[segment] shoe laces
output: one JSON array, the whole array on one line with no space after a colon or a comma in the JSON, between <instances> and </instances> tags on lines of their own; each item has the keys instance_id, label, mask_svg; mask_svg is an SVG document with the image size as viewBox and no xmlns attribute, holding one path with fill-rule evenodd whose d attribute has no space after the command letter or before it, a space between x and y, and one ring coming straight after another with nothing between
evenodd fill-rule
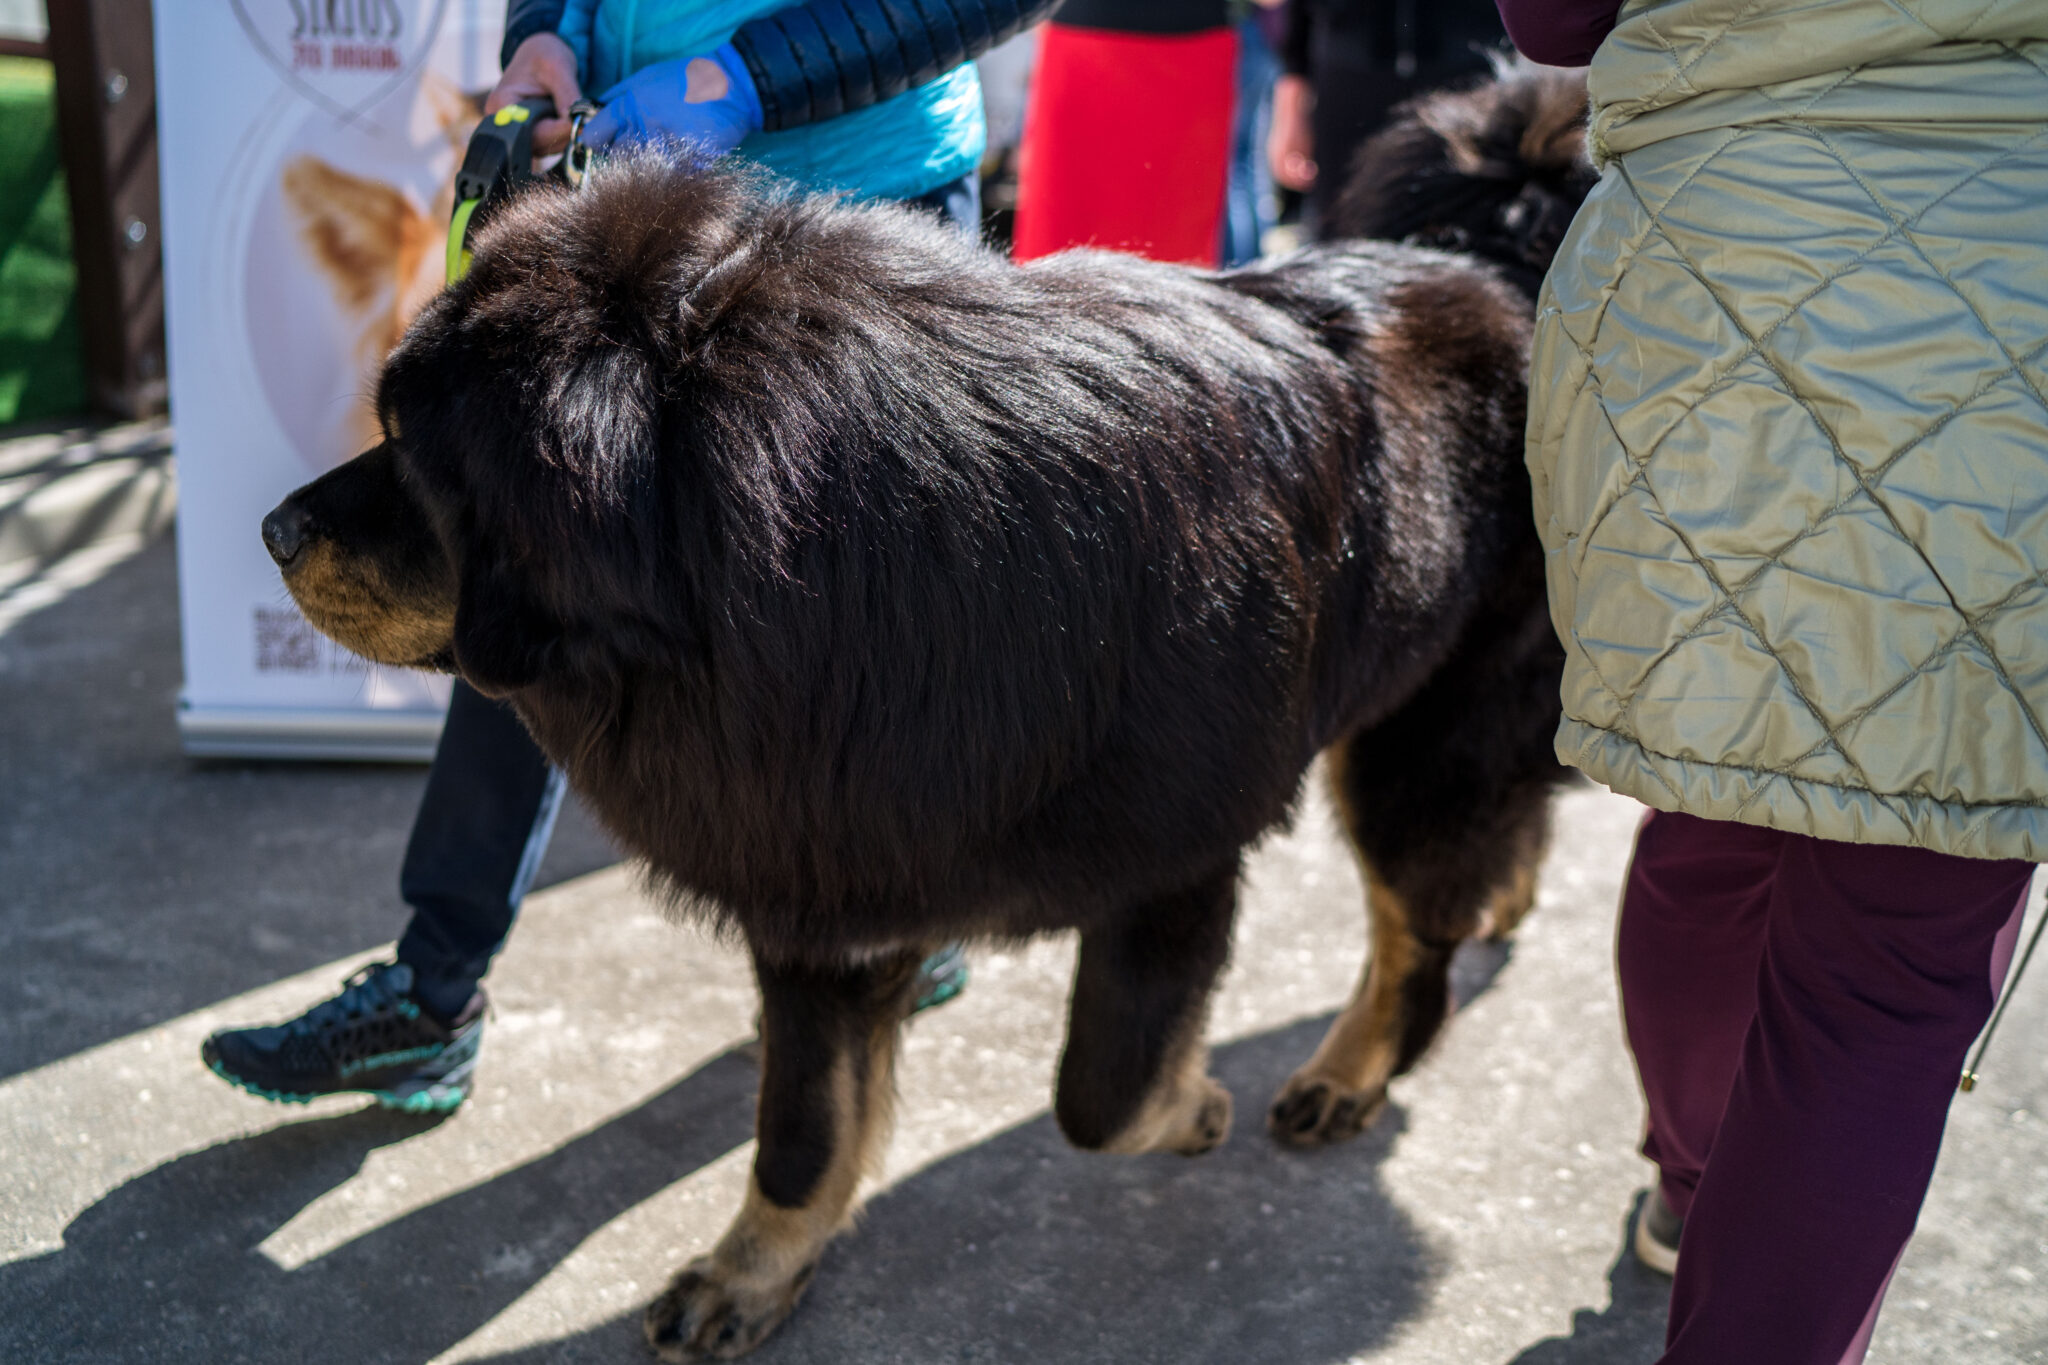
<instances>
[{"instance_id":1,"label":"shoe laces","mask_svg":"<svg viewBox=\"0 0 2048 1365\"><path fill-rule=\"evenodd\" d=\"M373 963L364 967L345 980L343 990L333 998L316 1006L291 1023L290 1031L296 1034L313 1035L341 1024L352 1023L396 1008L398 1001L406 994L393 979L397 974L397 963Z\"/></svg>"}]
</instances>

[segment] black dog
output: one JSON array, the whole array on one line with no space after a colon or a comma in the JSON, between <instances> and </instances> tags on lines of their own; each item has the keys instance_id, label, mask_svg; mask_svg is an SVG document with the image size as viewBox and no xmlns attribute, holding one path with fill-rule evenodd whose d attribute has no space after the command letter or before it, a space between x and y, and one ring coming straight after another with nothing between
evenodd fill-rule
<instances>
[{"instance_id":1,"label":"black dog","mask_svg":"<svg viewBox=\"0 0 2048 1365\"><path fill-rule=\"evenodd\" d=\"M1205 1072L1205 1003L1227 952L1242 852L1286 817L1311 759L1325 751L1370 884L1374 955L1358 997L1273 1106L1274 1132L1304 1145L1354 1134L1442 1022L1451 949L1486 925L1503 931L1528 907L1553 783L1559 671L1522 458L1528 299L1490 265L1385 243L1328 245L1226 276L1083 252L1016 268L907 211L780 195L736 173L693 174L652 153L607 165L580 194L537 192L514 204L481 236L472 273L423 312L382 375L383 444L288 498L264 525L290 589L314 623L368 658L450 670L510 702L602 819L677 895L739 931L753 952L764 1004L764 1066L753 1182L737 1222L648 1312L648 1336L671 1359L745 1352L789 1313L884 1136L894 1039L922 956L947 939L1079 929L1082 942L1055 1113L1077 1145L1112 1151L1207 1151L1227 1132L1230 1098Z\"/></svg>"},{"instance_id":2,"label":"black dog","mask_svg":"<svg viewBox=\"0 0 2048 1365\"><path fill-rule=\"evenodd\" d=\"M1491 261L1532 300L1572 220L1597 178L1584 150L1588 99L1584 73L1503 59L1492 80L1476 87L1427 93L1399 109L1391 125L1361 146L1321 234L1328 239L1373 238L1435 247Z\"/></svg>"}]
</instances>

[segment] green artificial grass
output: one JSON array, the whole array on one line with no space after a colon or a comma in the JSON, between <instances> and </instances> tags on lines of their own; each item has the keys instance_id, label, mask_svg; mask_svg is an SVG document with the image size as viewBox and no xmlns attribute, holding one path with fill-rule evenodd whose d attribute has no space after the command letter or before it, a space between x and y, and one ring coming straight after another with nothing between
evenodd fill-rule
<instances>
[{"instance_id":1,"label":"green artificial grass","mask_svg":"<svg viewBox=\"0 0 2048 1365\"><path fill-rule=\"evenodd\" d=\"M53 73L49 61L0 56L0 424L44 419L81 411L87 400L76 309L76 272L71 253L68 205L57 145Z\"/></svg>"}]
</instances>

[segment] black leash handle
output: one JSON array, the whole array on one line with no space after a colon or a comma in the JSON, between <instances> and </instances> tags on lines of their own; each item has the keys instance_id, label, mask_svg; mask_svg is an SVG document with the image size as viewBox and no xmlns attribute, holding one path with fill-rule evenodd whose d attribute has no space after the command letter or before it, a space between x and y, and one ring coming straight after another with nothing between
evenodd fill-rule
<instances>
[{"instance_id":1,"label":"black leash handle","mask_svg":"<svg viewBox=\"0 0 2048 1365\"><path fill-rule=\"evenodd\" d=\"M466 274L471 262L469 238L481 215L487 218L490 206L508 195L518 183L532 179L533 128L538 122L555 114L552 99L541 97L516 102L487 115L472 134L455 181L455 204L447 240L446 283L453 284Z\"/></svg>"},{"instance_id":2,"label":"black leash handle","mask_svg":"<svg viewBox=\"0 0 2048 1365\"><path fill-rule=\"evenodd\" d=\"M468 242L473 231L520 185L539 178L533 171L533 135L536 125L557 115L552 99L536 97L510 104L485 117L471 136L455 181L455 204L448 237L445 282L452 284L466 273L472 260ZM580 186L592 152L580 142L582 126L597 106L581 99L569 110L572 127L570 146L556 170L571 186Z\"/></svg>"}]
</instances>

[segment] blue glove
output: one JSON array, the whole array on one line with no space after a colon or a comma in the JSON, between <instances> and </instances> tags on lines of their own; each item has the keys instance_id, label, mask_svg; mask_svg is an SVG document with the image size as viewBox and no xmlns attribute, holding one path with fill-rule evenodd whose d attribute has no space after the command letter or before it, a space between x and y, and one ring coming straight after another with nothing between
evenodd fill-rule
<instances>
[{"instance_id":1,"label":"blue glove","mask_svg":"<svg viewBox=\"0 0 2048 1365\"><path fill-rule=\"evenodd\" d=\"M671 138L696 144L710 160L724 154L763 126L763 110L753 79L731 42L699 58L673 59L648 65L611 88L601 97L602 108L584 125L581 142L593 148L606 148L615 142ZM699 63L695 92L692 98L690 66Z\"/></svg>"}]
</instances>

